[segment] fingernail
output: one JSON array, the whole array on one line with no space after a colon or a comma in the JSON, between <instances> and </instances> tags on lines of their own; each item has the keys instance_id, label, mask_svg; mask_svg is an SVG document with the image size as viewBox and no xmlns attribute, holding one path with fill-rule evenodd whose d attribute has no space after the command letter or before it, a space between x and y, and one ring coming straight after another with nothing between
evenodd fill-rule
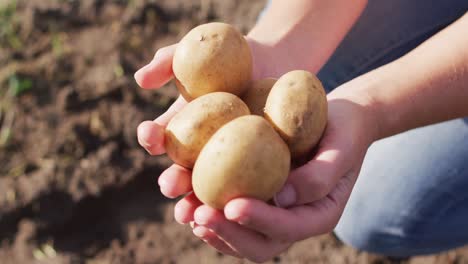
<instances>
[{"instance_id":1,"label":"fingernail","mask_svg":"<svg viewBox=\"0 0 468 264\"><path fill-rule=\"evenodd\" d=\"M143 73L143 69L144 67L140 69L136 72L135 71L134 78L140 86L140 81Z\"/></svg>"},{"instance_id":2,"label":"fingernail","mask_svg":"<svg viewBox=\"0 0 468 264\"><path fill-rule=\"evenodd\" d=\"M146 148L150 148L152 146L146 139L145 140L146 136L140 136L139 139L140 144L144 147Z\"/></svg>"},{"instance_id":3,"label":"fingernail","mask_svg":"<svg viewBox=\"0 0 468 264\"><path fill-rule=\"evenodd\" d=\"M152 155L155 153L152 153L152 150L153 146L151 144L141 141L141 144L142 146L148 154Z\"/></svg>"},{"instance_id":4,"label":"fingernail","mask_svg":"<svg viewBox=\"0 0 468 264\"><path fill-rule=\"evenodd\" d=\"M249 224L249 218L241 216L241 217L238 218L237 223L241 225L245 225Z\"/></svg>"},{"instance_id":5,"label":"fingernail","mask_svg":"<svg viewBox=\"0 0 468 264\"><path fill-rule=\"evenodd\" d=\"M192 231L194 235L200 238L203 238L207 232L208 229L202 226L198 226L196 227L192 230Z\"/></svg>"},{"instance_id":6,"label":"fingernail","mask_svg":"<svg viewBox=\"0 0 468 264\"><path fill-rule=\"evenodd\" d=\"M163 153L162 148L160 144L151 144L144 142L141 143L144 145L144 148L148 154L153 155L159 155Z\"/></svg>"},{"instance_id":7,"label":"fingernail","mask_svg":"<svg viewBox=\"0 0 468 264\"><path fill-rule=\"evenodd\" d=\"M291 184L287 183L282 189L282 190L275 195L274 200L275 204L279 207L287 207L293 205L296 201L297 197L296 196L296 192Z\"/></svg>"},{"instance_id":8,"label":"fingernail","mask_svg":"<svg viewBox=\"0 0 468 264\"><path fill-rule=\"evenodd\" d=\"M240 214L237 208L230 206L226 206L224 210L224 214L227 219L231 221L234 221L242 225L244 225L248 223L248 218Z\"/></svg>"},{"instance_id":9,"label":"fingernail","mask_svg":"<svg viewBox=\"0 0 468 264\"><path fill-rule=\"evenodd\" d=\"M165 179L163 178L165 177L159 177L158 180L158 184L160 187L161 188L166 187L168 185L168 181Z\"/></svg>"},{"instance_id":10,"label":"fingernail","mask_svg":"<svg viewBox=\"0 0 468 264\"><path fill-rule=\"evenodd\" d=\"M195 211L195 216L194 214L195 221L197 225L204 225L208 224L209 221L205 214L201 213L197 211Z\"/></svg>"}]
</instances>

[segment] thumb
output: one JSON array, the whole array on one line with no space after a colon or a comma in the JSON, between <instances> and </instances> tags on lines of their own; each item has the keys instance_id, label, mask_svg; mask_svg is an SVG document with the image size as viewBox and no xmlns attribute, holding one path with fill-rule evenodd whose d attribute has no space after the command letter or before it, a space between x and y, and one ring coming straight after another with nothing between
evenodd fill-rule
<instances>
[{"instance_id":1,"label":"thumb","mask_svg":"<svg viewBox=\"0 0 468 264\"><path fill-rule=\"evenodd\" d=\"M145 121L140 124L137 129L137 135L138 141L142 147L143 147L152 155L159 155L165 153L164 140L164 131L166 127L170 121L187 103L184 98L181 95L169 108L166 112L153 121Z\"/></svg>"},{"instance_id":2,"label":"thumb","mask_svg":"<svg viewBox=\"0 0 468 264\"><path fill-rule=\"evenodd\" d=\"M287 181L280 192L275 195L274 200L277 206L282 207L288 207L294 205L299 205L309 203L320 199L326 196L331 192L342 176L346 174L349 169L346 163L342 153L338 148L321 150L313 159L303 166L296 169L291 172Z\"/></svg>"},{"instance_id":3,"label":"thumb","mask_svg":"<svg viewBox=\"0 0 468 264\"><path fill-rule=\"evenodd\" d=\"M152 61L148 64L140 69L135 73L134 77L139 86L145 89L152 89L159 88L172 79L173 75L172 66L172 62L173 58L176 48L176 44L169 46L159 49L156 53Z\"/></svg>"}]
</instances>

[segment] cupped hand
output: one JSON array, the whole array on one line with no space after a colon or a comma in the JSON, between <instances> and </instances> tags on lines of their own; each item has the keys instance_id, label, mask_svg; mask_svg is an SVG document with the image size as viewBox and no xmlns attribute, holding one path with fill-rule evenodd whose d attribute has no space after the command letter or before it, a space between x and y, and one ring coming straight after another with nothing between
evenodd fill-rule
<instances>
[{"instance_id":1,"label":"cupped hand","mask_svg":"<svg viewBox=\"0 0 468 264\"><path fill-rule=\"evenodd\" d=\"M346 97L342 98L338 93L328 95L329 103L329 114L327 127L316 154L307 164L292 171L286 184L283 189L275 198L277 207L255 199L243 198L232 199L221 212L200 203L192 194L177 204L176 208L179 221L185 223L191 221L195 222L194 234L224 253L247 258L255 262L263 262L277 255L296 242L311 237L331 232L336 225L344 209L360 170L367 149L374 139L374 134L375 129L369 112L361 105Z\"/></svg>"},{"instance_id":2,"label":"cupped hand","mask_svg":"<svg viewBox=\"0 0 468 264\"><path fill-rule=\"evenodd\" d=\"M329 110L327 127L317 149L316 154L304 165L292 171L285 186L275 197L275 206L254 199L240 198L231 200L222 211L216 210L200 202L191 191L191 171L175 164L162 173L158 181L162 193L168 197L173 198L189 193L175 205L175 217L177 221L184 224L191 223L195 235L216 249L226 254L249 259L256 262L263 262L279 254L297 241L332 231L340 218L360 170L367 149L376 137L376 132L374 114L371 110L365 96L361 97L351 92L357 84L351 81L328 95ZM164 154L164 128L172 117L187 103L180 97L163 115L152 121L144 121L138 128L138 141L152 155ZM172 78L172 57L176 46L169 46L158 51L153 61L135 74L138 84L144 88L158 88ZM250 40L254 61L254 78L277 77L288 70L267 60L269 49Z\"/></svg>"},{"instance_id":3,"label":"cupped hand","mask_svg":"<svg viewBox=\"0 0 468 264\"><path fill-rule=\"evenodd\" d=\"M173 116L180 111L187 102L181 95L177 100L173 103L165 113L154 120L143 121L137 128L137 135L139 144L146 149L149 154L154 155L165 154L164 141L164 130L167 125ZM177 44L176 44L159 49L156 53L150 63L143 67L135 73L135 79L142 89L158 89L168 82L173 78L172 61ZM280 62L273 59L276 51L272 48L246 37L248 43L251 49L253 60L253 78L258 79L270 77L278 77L283 73L287 71L292 64L284 60ZM191 172L183 167L175 164L163 172L158 181L161 191L164 195L170 198L174 198L191 190Z\"/></svg>"}]
</instances>

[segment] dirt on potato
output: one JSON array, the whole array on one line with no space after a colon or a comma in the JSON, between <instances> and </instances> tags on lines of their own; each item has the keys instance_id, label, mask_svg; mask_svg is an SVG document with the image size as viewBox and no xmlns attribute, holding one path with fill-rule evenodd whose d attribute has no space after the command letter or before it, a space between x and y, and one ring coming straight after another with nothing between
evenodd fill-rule
<instances>
[{"instance_id":1,"label":"dirt on potato","mask_svg":"<svg viewBox=\"0 0 468 264\"><path fill-rule=\"evenodd\" d=\"M230 1L138 0L1 0L0 5L0 263L249 263L220 254L193 236L190 227L178 225L173 218L174 201L164 198L157 187L157 176L172 163L165 157L150 157L136 142L136 128L139 122L157 117L174 101L177 91L172 83L159 90L143 90L138 88L133 78L133 73L152 58L158 48L174 43L195 26L212 20L234 24L245 33L254 23L265 2L253 0ZM468 263L468 248L463 248L437 255L401 260L394 260L357 251L341 243L331 235L324 235L298 243L268 263Z\"/></svg>"}]
</instances>

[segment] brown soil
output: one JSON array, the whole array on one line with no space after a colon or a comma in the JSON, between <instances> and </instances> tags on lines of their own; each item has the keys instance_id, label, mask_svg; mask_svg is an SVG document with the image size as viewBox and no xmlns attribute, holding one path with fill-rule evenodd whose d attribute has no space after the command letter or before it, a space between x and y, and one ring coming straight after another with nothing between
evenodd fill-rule
<instances>
[{"instance_id":1,"label":"brown soil","mask_svg":"<svg viewBox=\"0 0 468 264\"><path fill-rule=\"evenodd\" d=\"M253 24L265 1L245 0L239 1L111 0L63 1L59 0L20 0L12 14L0 13L0 75L0 263L247 263L220 254L193 237L189 228L176 224L172 215L173 201L163 198L157 187L156 180L161 171L170 164L166 157L150 157L137 145L135 131L140 121L156 117L168 107L177 94L172 84L158 91L144 91L138 88L133 79L133 73L153 56L158 48L175 42L195 25L214 20L235 24L245 32ZM270 263L397 263L398 261L356 251L340 243L329 234L299 243ZM405 263L468 263L468 249L464 248L435 256L399 261ZM14 78L22 82L32 81L32 87L15 96ZM0 1L0 9L4 10L12 0Z\"/></svg>"}]
</instances>

